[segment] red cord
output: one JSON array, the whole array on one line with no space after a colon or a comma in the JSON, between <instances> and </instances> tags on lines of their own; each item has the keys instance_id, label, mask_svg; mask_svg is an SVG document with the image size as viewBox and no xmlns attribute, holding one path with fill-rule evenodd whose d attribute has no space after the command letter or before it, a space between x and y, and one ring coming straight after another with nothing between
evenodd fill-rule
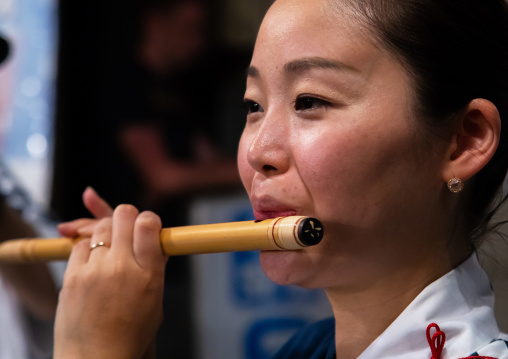
<instances>
[{"instance_id":1,"label":"red cord","mask_svg":"<svg viewBox=\"0 0 508 359\"><path fill-rule=\"evenodd\" d=\"M446 337L445 333L441 331L438 325L432 322L427 328L426 334L427 338L431 351L432 355L431 359L441 359L441 354L445 343ZM433 327L436 331L431 338L430 333Z\"/></svg>"},{"instance_id":2,"label":"red cord","mask_svg":"<svg viewBox=\"0 0 508 359\"><path fill-rule=\"evenodd\" d=\"M444 332L440 330L439 326L435 323L431 323L427 328L426 334L427 338L431 351L432 355L431 359L441 359L441 355L445 344L446 336ZM461 359L496 359L496 358L484 356L468 356L470 357L460 358ZM431 338L430 333L433 327L436 331Z\"/></svg>"}]
</instances>

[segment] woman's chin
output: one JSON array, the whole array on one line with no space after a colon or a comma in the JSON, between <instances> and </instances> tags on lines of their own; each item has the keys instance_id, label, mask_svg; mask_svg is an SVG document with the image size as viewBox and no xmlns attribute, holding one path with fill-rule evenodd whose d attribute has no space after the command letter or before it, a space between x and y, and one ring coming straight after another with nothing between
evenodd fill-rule
<instances>
[{"instance_id":1,"label":"woman's chin","mask_svg":"<svg viewBox=\"0 0 508 359\"><path fill-rule=\"evenodd\" d=\"M310 272L308 267L309 261L308 257L301 251L262 251L260 254L260 261L261 267L265 274L274 282L280 285L288 285L292 284L297 285L303 285L307 278Z\"/></svg>"}]
</instances>

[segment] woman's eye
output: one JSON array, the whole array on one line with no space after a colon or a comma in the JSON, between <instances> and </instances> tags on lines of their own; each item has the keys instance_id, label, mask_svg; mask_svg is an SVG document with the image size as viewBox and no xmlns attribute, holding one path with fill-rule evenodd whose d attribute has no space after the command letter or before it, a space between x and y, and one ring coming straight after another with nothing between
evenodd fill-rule
<instances>
[{"instance_id":1,"label":"woman's eye","mask_svg":"<svg viewBox=\"0 0 508 359\"><path fill-rule=\"evenodd\" d=\"M307 110L314 109L326 106L329 104L327 101L313 97L306 96L302 96L302 97L297 98L294 103L294 106L295 110L299 111L303 111Z\"/></svg>"},{"instance_id":2,"label":"woman's eye","mask_svg":"<svg viewBox=\"0 0 508 359\"><path fill-rule=\"evenodd\" d=\"M244 100L244 104L248 115L249 114L255 113L261 111L263 111L262 110L261 106L257 103L251 100Z\"/></svg>"}]
</instances>

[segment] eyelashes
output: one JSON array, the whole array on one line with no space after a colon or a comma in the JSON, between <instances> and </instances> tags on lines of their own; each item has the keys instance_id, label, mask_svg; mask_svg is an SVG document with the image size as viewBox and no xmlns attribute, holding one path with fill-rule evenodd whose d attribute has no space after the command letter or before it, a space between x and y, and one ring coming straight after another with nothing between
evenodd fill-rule
<instances>
[{"instance_id":1,"label":"eyelashes","mask_svg":"<svg viewBox=\"0 0 508 359\"><path fill-rule=\"evenodd\" d=\"M315 110L331 106L330 102L314 96L306 95L299 95L296 100L292 102L295 111L300 112ZM250 99L244 99L244 105L247 115L259 112L264 112L264 110L260 104Z\"/></svg>"},{"instance_id":2,"label":"eyelashes","mask_svg":"<svg viewBox=\"0 0 508 359\"><path fill-rule=\"evenodd\" d=\"M313 96L305 95L301 95L297 97L297 98L293 103L293 105L296 111L306 111L327 107L331 105L328 101Z\"/></svg>"}]
</instances>

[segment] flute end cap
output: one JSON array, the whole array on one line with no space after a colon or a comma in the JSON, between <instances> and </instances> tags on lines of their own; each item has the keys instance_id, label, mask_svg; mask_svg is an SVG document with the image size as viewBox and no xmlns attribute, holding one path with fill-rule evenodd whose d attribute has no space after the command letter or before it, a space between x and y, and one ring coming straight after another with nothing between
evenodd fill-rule
<instances>
[{"instance_id":1,"label":"flute end cap","mask_svg":"<svg viewBox=\"0 0 508 359\"><path fill-rule=\"evenodd\" d=\"M324 229L322 223L315 218L310 217L303 219L300 223L298 231L300 242L306 246L310 246L318 244L322 240L324 233Z\"/></svg>"}]
</instances>

